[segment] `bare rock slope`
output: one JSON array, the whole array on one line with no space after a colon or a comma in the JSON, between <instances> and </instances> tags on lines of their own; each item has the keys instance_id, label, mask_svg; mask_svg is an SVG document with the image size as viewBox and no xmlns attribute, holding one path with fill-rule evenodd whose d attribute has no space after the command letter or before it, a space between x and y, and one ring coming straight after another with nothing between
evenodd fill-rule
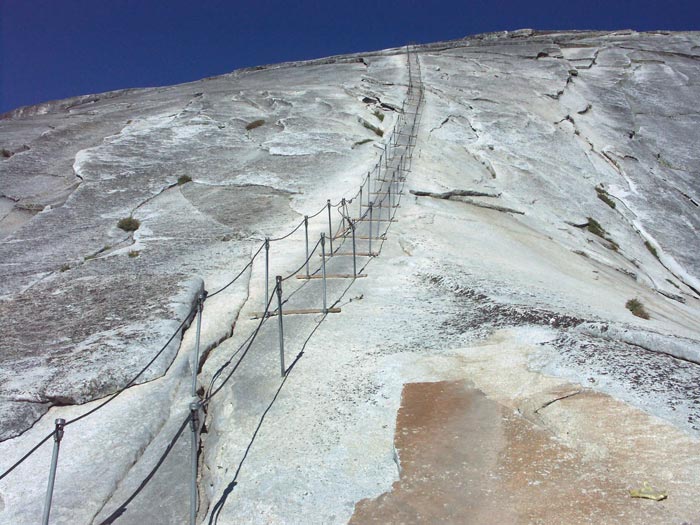
<instances>
[{"instance_id":1,"label":"bare rock slope","mask_svg":"<svg viewBox=\"0 0 700 525\"><path fill-rule=\"evenodd\" d=\"M469 385L469 395L460 401L487 429L478 457L453 450L443 455L480 461L459 471L474 483L484 482L488 466L514 482L493 482L505 499L511 486L518 492L505 507L496 498L466 514L476 523L487 523L490 509L501 508L509 523L557 515L528 496L552 464L521 451L520 435L537 435L537 450L550 451L560 479L575 483L572 468L586 473L591 493L615 499L588 512L572 509L567 522L694 522L693 503L700 494L700 461L692 453L700 438L700 274L699 241L700 37L697 33L541 32L522 30L395 50L255 68L173 87L118 91L22 108L0 117L0 415L0 469L5 469L53 428L53 419L78 417L127 384L135 384L103 408L66 429L52 515L57 523L103 523L129 500L117 523L184 523L188 517L189 430L178 431L191 399L190 374L196 368L200 396L233 370L231 379L206 408L199 464L198 519L206 523L336 523L369 519L372 502L403 501L391 485L411 493L408 479L438 470L416 464L402 474L402 449L409 458L442 456L394 430L434 436L435 447L466 446L480 434L426 415L417 424L398 418L404 385L423 383ZM366 228L358 233L359 252L382 251L362 262L363 279L329 281L327 293L341 314L284 317L288 372L280 379L277 323L252 319L266 304L263 238L283 236L330 201L352 197L394 140L414 154L403 170L388 167L406 178L394 221L370 251ZM36 523L41 512L50 447L44 446L0 483L0 523ZM305 260L303 228L271 246L269 276L292 274ZM319 308L320 281L285 281L286 308ZM459 492L441 500L439 484L424 502L434 520L464 515ZM193 307L202 291L217 292L241 271L243 277L205 302L200 360L194 363ZM667 502L643 507L626 492L647 480L670 490ZM377 515L389 522L421 515L421 510L385 507ZM149 484L138 488L176 433L173 449ZM325 211L311 222L312 246L327 227ZM410 77L425 90L421 100L405 101ZM632 298L642 303L650 318L636 317L624 306ZM334 256L330 272L352 273L351 261ZM389 134L397 123L417 123L410 136ZM135 232L118 228L119 220L132 217L140 222ZM354 198L347 212L356 217L367 210ZM650 453L632 458L621 442Z\"/></svg>"}]
</instances>

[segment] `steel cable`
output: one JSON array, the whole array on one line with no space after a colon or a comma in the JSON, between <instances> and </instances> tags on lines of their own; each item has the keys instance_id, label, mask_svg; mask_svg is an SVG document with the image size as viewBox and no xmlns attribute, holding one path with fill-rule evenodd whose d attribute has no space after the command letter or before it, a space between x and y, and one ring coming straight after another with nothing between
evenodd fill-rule
<instances>
[{"instance_id":1,"label":"steel cable","mask_svg":"<svg viewBox=\"0 0 700 525\"><path fill-rule=\"evenodd\" d=\"M312 215L307 215L308 219L310 219L314 218L319 215L327 209L327 205L324 205L319 211Z\"/></svg>"},{"instance_id":2,"label":"steel cable","mask_svg":"<svg viewBox=\"0 0 700 525\"><path fill-rule=\"evenodd\" d=\"M46 436L31 449L20 459L16 462L9 468L3 472L0 476L0 480L4 479L8 475L19 466L35 452L48 440L55 435L56 431L54 430Z\"/></svg>"},{"instance_id":3,"label":"steel cable","mask_svg":"<svg viewBox=\"0 0 700 525\"><path fill-rule=\"evenodd\" d=\"M254 442L264 422L267 415L272 408L286 382L294 368L304 354L307 346L314 335L329 314L325 313L317 322L304 341L299 352L287 370L270 403L264 411L258 424L245 451L232 480L224 490L222 495L212 509L209 519L209 525L214 525L218 523L219 518L228 496L236 485L238 477ZM347 293L353 283L351 282L345 289L339 298L334 302L332 306L337 305Z\"/></svg>"},{"instance_id":4,"label":"steel cable","mask_svg":"<svg viewBox=\"0 0 700 525\"><path fill-rule=\"evenodd\" d=\"M229 360L213 376L210 384L209 393L203 401L204 407L223 387L230 379L250 349L268 316L271 303L277 290L276 285L269 299L263 316L255 331L249 336ZM73 424L91 415L111 402L133 384L155 361L161 355L187 323L193 319L193 314L197 308L196 303L168 340L148 363L124 386L99 405L83 414L67 421L64 426ZM126 510L126 506L150 480L169 453L190 419L190 414L180 428L155 467L144 480L135 493L103 523L110 523ZM9 468L0 475L0 480L2 480L24 462L55 434L55 430L46 436ZM222 372L232 361L233 357L238 354L247 341L248 346L223 383L212 392L213 385ZM264 242L240 272L226 285L204 299L209 298L222 292L238 280L252 264L263 248ZM422 115L419 110L424 97L424 89L421 81L418 88L417 110L414 115L410 134L412 135ZM303 268L316 251L320 243L320 238L313 250L298 270L281 280L286 281ZM282 237L270 239L270 241L279 241L287 238L297 231L306 221L304 220L290 232ZM337 208L343 219L351 220L347 212L347 206L344 211L338 208L343 204L343 200L331 207ZM407 158L411 158L415 145L409 140L405 148ZM383 154L370 173L381 170ZM327 203L317 212L307 218L315 218L328 208ZM358 191L348 202L352 203L357 198L365 184L364 180ZM409 99L414 98L413 86L409 86ZM396 131L398 120L389 136L390 141ZM385 237L391 225L390 221L382 237ZM398 202L400 202L400 194L405 186L405 181L400 188ZM360 271L364 270L372 260L371 257ZM386 193L379 203L384 203L388 196ZM381 239L379 254L386 239ZM420 80L420 61L417 61L417 66ZM369 209L359 217L366 218ZM390 216L392 220L396 213L395 209ZM369 178L367 178L367 190L369 191ZM340 246L348 239L344 238ZM372 202L377 203L376 197ZM320 268L313 273L319 272Z\"/></svg>"},{"instance_id":5,"label":"steel cable","mask_svg":"<svg viewBox=\"0 0 700 525\"><path fill-rule=\"evenodd\" d=\"M271 238L270 237L269 242L275 242L279 241L284 240L289 237L297 231L305 224L306 220L307 219L302 219L301 221L295 228L285 235L275 238Z\"/></svg>"},{"instance_id":6,"label":"steel cable","mask_svg":"<svg viewBox=\"0 0 700 525\"><path fill-rule=\"evenodd\" d=\"M178 333L187 323L191 317L194 318L193 314L197 308L197 302L191 308L188 314L168 340L148 363L145 367L144 367L122 388L110 396L107 400L83 414L67 421L64 426L68 426L94 413L104 407L131 386L155 361L165 350L173 340Z\"/></svg>"},{"instance_id":7,"label":"steel cable","mask_svg":"<svg viewBox=\"0 0 700 525\"><path fill-rule=\"evenodd\" d=\"M127 389L132 386L137 379L155 362L170 344L176 336L193 317L193 313L197 307L195 303L179 326L173 333L168 340L145 366L124 386L111 395L102 403L81 415L67 421L64 425L65 427L77 422L91 415L101 409L112 401ZM55 429L33 447L19 460L8 469L0 475L0 481L8 475L40 448L43 444L55 434ZM252 262L255 256L251 260L236 278L230 283L220 290L209 296L210 297L222 291L235 281L245 270Z\"/></svg>"},{"instance_id":8,"label":"steel cable","mask_svg":"<svg viewBox=\"0 0 700 525\"><path fill-rule=\"evenodd\" d=\"M298 269L286 276L281 279L283 282L289 279L294 276L305 267L307 262L309 262L315 253L317 249L321 242L321 239L319 239L307 258L305 260L298 268Z\"/></svg>"},{"instance_id":9,"label":"steel cable","mask_svg":"<svg viewBox=\"0 0 700 525\"><path fill-rule=\"evenodd\" d=\"M252 337L245 350L236 363L236 364L219 386L209 394L209 396L202 400L201 406L204 407L210 402L213 397L217 395L230 379L238 368L249 351L257 336L262 326L269 316L270 306L279 287L276 284L269 298L263 315L254 332Z\"/></svg>"},{"instance_id":10,"label":"steel cable","mask_svg":"<svg viewBox=\"0 0 700 525\"><path fill-rule=\"evenodd\" d=\"M255 259L263 249L266 243L262 243L261 245L249 261L239 273L227 284L215 292L207 295L206 300L222 292L238 280L243 274L253 263Z\"/></svg>"},{"instance_id":11,"label":"steel cable","mask_svg":"<svg viewBox=\"0 0 700 525\"><path fill-rule=\"evenodd\" d=\"M312 281L307 279L299 286L287 295L286 299L283 299L283 305L285 305L300 291ZM314 276L321 272L322 268L320 265L315 270L310 272L309 276Z\"/></svg>"},{"instance_id":12,"label":"steel cable","mask_svg":"<svg viewBox=\"0 0 700 525\"><path fill-rule=\"evenodd\" d=\"M255 332L251 332L251 333L231 356L223 365L222 364L213 375L208 388L206 389L205 399L208 398L213 388L216 381L220 375L231 363L233 359L249 341L253 336Z\"/></svg>"},{"instance_id":13,"label":"steel cable","mask_svg":"<svg viewBox=\"0 0 700 525\"><path fill-rule=\"evenodd\" d=\"M127 500L114 511L104 520L99 525L108 525L113 523L126 511L128 506L151 480L161 466L172 450L182 434L182 433L192 418L192 414L190 413L180 426L156 464Z\"/></svg>"}]
</instances>

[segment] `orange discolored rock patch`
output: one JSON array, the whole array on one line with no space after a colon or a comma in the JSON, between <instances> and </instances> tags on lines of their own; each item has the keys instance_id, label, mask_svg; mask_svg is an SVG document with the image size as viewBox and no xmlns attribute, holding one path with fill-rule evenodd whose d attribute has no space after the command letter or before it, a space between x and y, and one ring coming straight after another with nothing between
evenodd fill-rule
<instances>
[{"instance_id":1,"label":"orange discolored rock patch","mask_svg":"<svg viewBox=\"0 0 700 525\"><path fill-rule=\"evenodd\" d=\"M582 523L680 523L678 514L664 502L633 500L629 497L627 481L614 474L619 469L602 461L593 461L561 443L549 432L485 396L481 391L469 387L466 381L446 381L405 385L397 421L395 444L400 460L400 478L388 493L358 502L350 524L381 523L567 524Z\"/></svg>"}]
</instances>

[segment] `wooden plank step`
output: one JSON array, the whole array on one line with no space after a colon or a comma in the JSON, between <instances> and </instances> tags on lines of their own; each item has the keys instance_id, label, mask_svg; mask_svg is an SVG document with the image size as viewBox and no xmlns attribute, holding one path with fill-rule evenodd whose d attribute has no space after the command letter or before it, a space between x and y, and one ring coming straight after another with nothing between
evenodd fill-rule
<instances>
[{"instance_id":1,"label":"wooden plank step","mask_svg":"<svg viewBox=\"0 0 700 525\"><path fill-rule=\"evenodd\" d=\"M334 240L341 239L346 239L351 240L352 238L351 232L347 232L346 236L341 234L335 237L334 236ZM374 240L386 240L387 238L386 236L382 235L380 236L372 236L371 239ZM370 240L370 236L364 236L356 235L355 238L357 240Z\"/></svg>"},{"instance_id":2,"label":"wooden plank step","mask_svg":"<svg viewBox=\"0 0 700 525\"><path fill-rule=\"evenodd\" d=\"M355 275L351 274L327 274L326 277L328 279L343 279L366 278L368 274L359 274ZM323 275L319 273L307 276L306 274L300 274L296 275L296 278L302 280L307 280L322 279Z\"/></svg>"},{"instance_id":3,"label":"wooden plank step","mask_svg":"<svg viewBox=\"0 0 700 525\"><path fill-rule=\"evenodd\" d=\"M282 316L293 315L299 315L320 314L324 313L322 309L283 309ZM264 316L264 312L253 312L251 315L251 319L260 319ZM333 307L335 308L328 308L327 313L341 313L341 308ZM276 310L272 312L268 312L267 317L276 317L278 314Z\"/></svg>"},{"instance_id":4,"label":"wooden plank step","mask_svg":"<svg viewBox=\"0 0 700 525\"><path fill-rule=\"evenodd\" d=\"M347 256L352 257L354 253L350 252L339 252L331 254L328 253L324 255L327 258L339 256ZM371 253L367 252L356 252L355 255L357 257L375 257L379 255L378 253L374 252ZM323 254L318 254L319 258L323 256Z\"/></svg>"}]
</instances>

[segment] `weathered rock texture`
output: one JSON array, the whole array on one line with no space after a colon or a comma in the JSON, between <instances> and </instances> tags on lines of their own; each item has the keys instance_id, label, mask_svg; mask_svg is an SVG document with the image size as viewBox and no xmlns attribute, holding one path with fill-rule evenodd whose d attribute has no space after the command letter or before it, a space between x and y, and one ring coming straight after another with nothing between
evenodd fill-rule
<instances>
[{"instance_id":1,"label":"weathered rock texture","mask_svg":"<svg viewBox=\"0 0 700 525\"><path fill-rule=\"evenodd\" d=\"M210 290L249 257L253 244L263 233L273 233L300 215L293 208L309 206L321 207L327 193L316 193L341 177L353 182L374 155L373 141L354 148L355 143L378 137L360 123L362 118L383 125L372 113L380 99L400 105L398 88L381 84L404 74L401 59L376 59L371 67L352 59L245 71L170 88L124 91L16 110L0 121L3 148L18 152L1 162L0 194L13 204L2 217L0 312L2 319L2 409L13 421L0 434L6 438L24 431L52 404L81 403L114 391L139 369L185 317L198 290L188 283L193 276L203 276ZM142 379L160 376L172 361L177 344ZM132 216L142 223L133 234L117 228L118 220ZM31 209L35 215L19 227L15 215ZM179 177L190 177L193 182L178 185ZM265 121L258 127L247 129L256 120ZM391 110L385 124L392 123Z\"/></svg>"},{"instance_id":2,"label":"weathered rock texture","mask_svg":"<svg viewBox=\"0 0 700 525\"><path fill-rule=\"evenodd\" d=\"M522 414L487 398L483 393L466 385L460 380L405 385L397 418L395 445L401 460L399 478L390 491L375 499L358 502L351 523L584 523L592 517L603 523L616 523L622 515L626 522L639 523L682 522L690 516L692 482L681 474L673 483L674 501L662 505L629 500L628 489L639 482L630 475L636 454L675 455L674 447L688 455L689 440L678 439L667 444L630 435L631 428L619 433L635 443L634 452L624 442L613 446L615 451L602 460L593 461L584 453L553 439L540 422L533 424L526 416L536 416L553 404L573 406L569 413L587 409L587 405L606 406L594 393L577 390L560 391L558 396L529 414ZM660 462L645 461L645 476L657 486L661 483L668 489ZM678 474L684 469L676 462L672 467Z\"/></svg>"},{"instance_id":3,"label":"weathered rock texture","mask_svg":"<svg viewBox=\"0 0 700 525\"><path fill-rule=\"evenodd\" d=\"M200 518L213 523L344 523L399 481L394 431L404 383L469 380L492 401L484 401L489 433L503 415L511 442L532 434L539 448L591 473L592 488L616 499L568 515L570 524L616 514L619 523L635 523L640 516L670 522L698 520L683 505L700 497L696 451L699 434L700 261L698 257L700 38L698 33L573 32L541 33L524 30L417 47L426 93L413 161L399 210L381 254L356 283L333 282L328 294L341 298L342 313L324 319L305 317L286 325L288 354L301 356L284 382L279 382L276 328L269 322L233 380L208 409L201 461ZM354 194L386 140L371 128L390 130L405 94L407 77L405 50L388 51L251 69L174 87L114 92L23 108L0 118L0 316L0 440L0 468L5 468L51 429L54 417L76 417L132 378L187 316L200 289L216 290L242 268L265 235L279 236L325 204ZM132 493L160 455L187 411L193 335L189 328L121 398L66 431L53 514L57 523L99 523ZM263 268L257 262L243 279L205 305L201 382L204 386L258 325L247 315L264 305ZM188 442L182 438L158 474L121 517L121 523L182 523L187 515ZM0 485L0 522L37 523L50 451L45 447ZM625 495L649 473L670 491L668 511L643 513ZM298 236L274 246L271 275L289 272L303 262L303 245ZM613 444L647 428L637 444L648 452L659 438L658 457L632 457ZM512 523L550 514L523 503L501 509ZM293 296L296 307L318 307L319 283L312 283ZM559 402L538 410L561 393L588 389L585 406ZM488 458L517 453L501 435L483 448ZM650 313L649 321L632 316L624 304L637 297ZM117 228L117 221L133 215L141 225L132 233ZM529 480L513 472L510 489L519 491ZM592 428L590 420L599 413L611 419Z\"/></svg>"}]
</instances>

